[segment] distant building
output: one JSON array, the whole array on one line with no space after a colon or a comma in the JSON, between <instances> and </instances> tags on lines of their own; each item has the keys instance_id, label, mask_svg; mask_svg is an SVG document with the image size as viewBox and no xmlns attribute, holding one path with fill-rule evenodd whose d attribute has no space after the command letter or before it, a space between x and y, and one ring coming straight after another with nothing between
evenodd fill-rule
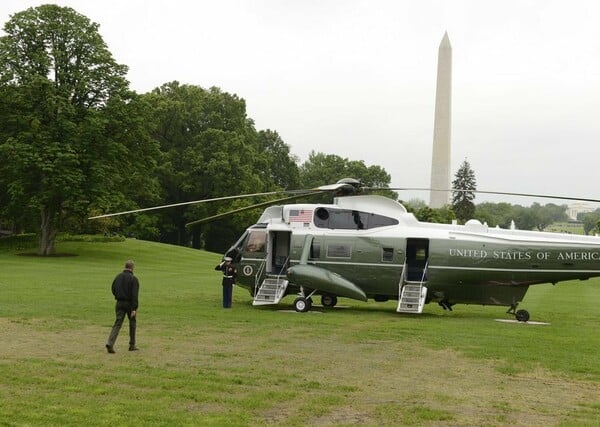
<instances>
[{"instance_id":1,"label":"distant building","mask_svg":"<svg viewBox=\"0 0 600 427\"><path fill-rule=\"evenodd\" d=\"M567 207L566 213L570 220L577 221L578 214L592 212L597 209L591 204L586 202L575 202Z\"/></svg>"}]
</instances>

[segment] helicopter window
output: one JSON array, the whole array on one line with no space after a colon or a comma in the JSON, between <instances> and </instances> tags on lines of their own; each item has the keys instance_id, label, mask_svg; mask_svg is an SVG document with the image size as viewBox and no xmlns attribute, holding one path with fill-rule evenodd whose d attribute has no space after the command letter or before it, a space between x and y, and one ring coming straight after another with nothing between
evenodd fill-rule
<instances>
[{"instance_id":1,"label":"helicopter window","mask_svg":"<svg viewBox=\"0 0 600 427\"><path fill-rule=\"evenodd\" d=\"M392 225L396 225L400 222L396 219L380 215L373 214L370 216L369 223L369 228L374 228Z\"/></svg>"},{"instance_id":2,"label":"helicopter window","mask_svg":"<svg viewBox=\"0 0 600 427\"><path fill-rule=\"evenodd\" d=\"M334 258L351 258L351 246L344 244L331 244L327 246L327 257Z\"/></svg>"},{"instance_id":3,"label":"helicopter window","mask_svg":"<svg viewBox=\"0 0 600 427\"><path fill-rule=\"evenodd\" d=\"M392 262L394 253L393 248L382 248L382 261L387 262Z\"/></svg>"},{"instance_id":4,"label":"helicopter window","mask_svg":"<svg viewBox=\"0 0 600 427\"><path fill-rule=\"evenodd\" d=\"M318 208L316 211L316 215L318 219L325 221L329 218L329 212L324 208Z\"/></svg>"},{"instance_id":5,"label":"helicopter window","mask_svg":"<svg viewBox=\"0 0 600 427\"><path fill-rule=\"evenodd\" d=\"M266 233L261 231L251 231L246 245L246 251L251 252L265 252L266 237Z\"/></svg>"},{"instance_id":6,"label":"helicopter window","mask_svg":"<svg viewBox=\"0 0 600 427\"><path fill-rule=\"evenodd\" d=\"M391 225L395 225L399 223L397 219L387 217L380 215L353 210L332 209L318 208L314 221L315 225L320 228L339 229L354 230L369 229Z\"/></svg>"},{"instance_id":7,"label":"helicopter window","mask_svg":"<svg viewBox=\"0 0 600 427\"><path fill-rule=\"evenodd\" d=\"M419 261L426 260L427 256L425 248L417 248L416 251L415 256L415 260L421 260Z\"/></svg>"},{"instance_id":8,"label":"helicopter window","mask_svg":"<svg viewBox=\"0 0 600 427\"><path fill-rule=\"evenodd\" d=\"M355 225L357 229L365 229L368 222L368 214L361 212L353 210L352 213L352 218Z\"/></svg>"},{"instance_id":9,"label":"helicopter window","mask_svg":"<svg viewBox=\"0 0 600 427\"><path fill-rule=\"evenodd\" d=\"M239 238L237 242L229 248L225 254L226 257L230 257L232 258L234 262L238 262L241 257L241 251L245 240L248 235L248 231L245 231L243 235Z\"/></svg>"}]
</instances>

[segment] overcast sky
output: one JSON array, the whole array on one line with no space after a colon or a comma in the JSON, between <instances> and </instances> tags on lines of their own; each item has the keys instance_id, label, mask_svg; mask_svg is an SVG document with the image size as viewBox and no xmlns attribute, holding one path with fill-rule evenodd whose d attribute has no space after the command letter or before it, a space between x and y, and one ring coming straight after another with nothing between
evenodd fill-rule
<instances>
[{"instance_id":1,"label":"overcast sky","mask_svg":"<svg viewBox=\"0 0 600 427\"><path fill-rule=\"evenodd\" d=\"M255 121L257 129L275 129L302 162L312 150L333 154L385 168L392 178L391 186L429 187L438 47L447 30L453 51L452 106L452 177L465 158L471 163L480 190L511 191L600 198L598 184L600 129L600 1L552 1L544 0L458 1L258 0L171 1L139 0L71 1L52 2L69 6L100 25L100 32L117 61L128 66L130 86L140 94L173 80L206 88L215 86L246 99L248 116ZM13 13L48 2L21 0L2 0L0 7L2 26ZM429 201L427 193L400 193L402 200L417 197ZM516 198L492 199L527 205L531 200ZM491 199L479 195L475 203Z\"/></svg>"}]
</instances>

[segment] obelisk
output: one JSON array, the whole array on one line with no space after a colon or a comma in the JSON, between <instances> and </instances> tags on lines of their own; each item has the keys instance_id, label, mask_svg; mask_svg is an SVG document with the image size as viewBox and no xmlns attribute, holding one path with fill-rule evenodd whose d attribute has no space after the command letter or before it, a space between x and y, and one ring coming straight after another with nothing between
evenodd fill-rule
<instances>
[{"instance_id":1,"label":"obelisk","mask_svg":"<svg viewBox=\"0 0 600 427\"><path fill-rule=\"evenodd\" d=\"M437 77L434 124L433 144L430 189L451 189L450 172L450 166L451 160L450 156L451 136L451 86L452 64L452 50L447 32L445 33L439 47ZM430 202L429 206L432 208L439 208L450 203L451 192L430 191Z\"/></svg>"}]
</instances>

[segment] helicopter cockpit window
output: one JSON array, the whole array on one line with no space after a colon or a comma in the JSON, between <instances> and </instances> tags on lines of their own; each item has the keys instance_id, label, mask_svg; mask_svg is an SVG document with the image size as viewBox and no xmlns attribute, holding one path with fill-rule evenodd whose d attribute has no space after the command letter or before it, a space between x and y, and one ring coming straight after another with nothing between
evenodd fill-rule
<instances>
[{"instance_id":1,"label":"helicopter cockpit window","mask_svg":"<svg viewBox=\"0 0 600 427\"><path fill-rule=\"evenodd\" d=\"M399 223L397 219L375 214L353 210L337 209L331 209L319 208L316 212L314 220L315 225L320 228L358 230L370 229L390 225L395 225Z\"/></svg>"},{"instance_id":2,"label":"helicopter cockpit window","mask_svg":"<svg viewBox=\"0 0 600 427\"><path fill-rule=\"evenodd\" d=\"M245 250L248 252L264 252L266 243L266 233L263 231L251 231L249 235Z\"/></svg>"},{"instance_id":3,"label":"helicopter cockpit window","mask_svg":"<svg viewBox=\"0 0 600 427\"><path fill-rule=\"evenodd\" d=\"M225 256L230 257L232 258L234 262L239 262L243 245L248 235L248 231L245 231L244 233L238 240L235 244L231 246L225 254Z\"/></svg>"}]
</instances>

